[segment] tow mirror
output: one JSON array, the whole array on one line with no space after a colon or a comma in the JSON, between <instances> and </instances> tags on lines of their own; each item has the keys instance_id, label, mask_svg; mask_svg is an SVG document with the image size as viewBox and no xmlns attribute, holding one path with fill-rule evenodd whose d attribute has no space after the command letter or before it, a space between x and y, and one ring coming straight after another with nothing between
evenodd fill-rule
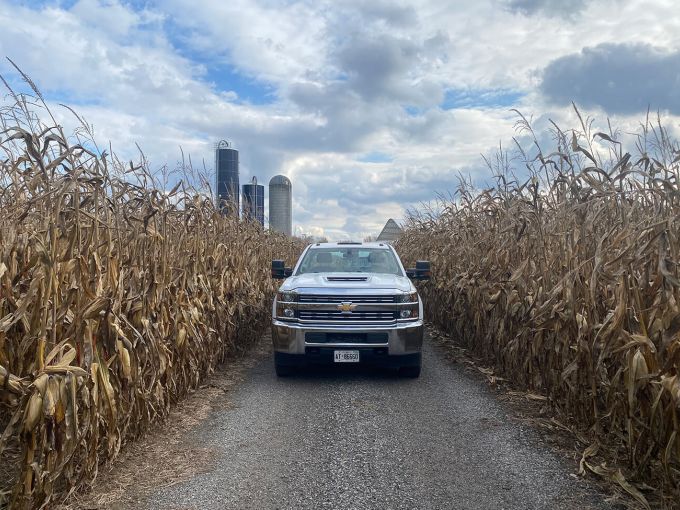
<instances>
[{"instance_id":1,"label":"tow mirror","mask_svg":"<svg viewBox=\"0 0 680 510\"><path fill-rule=\"evenodd\" d=\"M431 276L431 265L429 261L416 261L416 275L419 279L424 280L429 280Z\"/></svg>"},{"instance_id":2,"label":"tow mirror","mask_svg":"<svg viewBox=\"0 0 680 510\"><path fill-rule=\"evenodd\" d=\"M429 280L431 276L431 265L429 261L416 261L416 267L411 269L407 269L407 276L414 280Z\"/></svg>"},{"instance_id":3,"label":"tow mirror","mask_svg":"<svg viewBox=\"0 0 680 510\"><path fill-rule=\"evenodd\" d=\"M273 279L284 279L292 275L292 269L285 267L285 260L273 260L271 268L271 275Z\"/></svg>"}]
</instances>

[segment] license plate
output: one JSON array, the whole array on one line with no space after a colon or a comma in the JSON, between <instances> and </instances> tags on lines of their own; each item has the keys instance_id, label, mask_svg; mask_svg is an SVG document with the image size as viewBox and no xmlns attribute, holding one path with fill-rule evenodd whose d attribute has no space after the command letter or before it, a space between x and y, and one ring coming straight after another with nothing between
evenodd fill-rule
<instances>
[{"instance_id":1,"label":"license plate","mask_svg":"<svg viewBox=\"0 0 680 510\"><path fill-rule=\"evenodd\" d=\"M334 350L334 362L360 362L359 350Z\"/></svg>"}]
</instances>

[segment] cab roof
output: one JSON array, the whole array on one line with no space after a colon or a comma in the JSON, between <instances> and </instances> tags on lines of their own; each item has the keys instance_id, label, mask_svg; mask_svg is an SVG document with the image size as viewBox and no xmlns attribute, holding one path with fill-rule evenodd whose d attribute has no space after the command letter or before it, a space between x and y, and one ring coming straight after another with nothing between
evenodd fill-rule
<instances>
[{"instance_id":1,"label":"cab roof","mask_svg":"<svg viewBox=\"0 0 680 510\"><path fill-rule=\"evenodd\" d=\"M358 247L380 249L389 249L389 244L382 242L361 242L343 241L338 242L313 243L310 247L310 249L325 248L345 248Z\"/></svg>"}]
</instances>

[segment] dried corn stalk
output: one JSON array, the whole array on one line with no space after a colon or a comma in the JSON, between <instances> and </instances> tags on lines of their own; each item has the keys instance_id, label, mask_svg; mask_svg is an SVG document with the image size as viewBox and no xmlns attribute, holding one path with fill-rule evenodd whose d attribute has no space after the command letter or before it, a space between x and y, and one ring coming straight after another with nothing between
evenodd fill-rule
<instances>
[{"instance_id":1,"label":"dried corn stalk","mask_svg":"<svg viewBox=\"0 0 680 510\"><path fill-rule=\"evenodd\" d=\"M301 249L301 243L219 214L209 197L179 183L171 192L153 186L153 177L143 165L126 166L77 139L68 139L58 125L44 126L31 114L23 97L18 99L17 107L0 112L0 348L0 506L23 508L39 507L95 478L100 462L115 457L122 445L148 428L232 350L245 346L267 326L273 286L269 272L271 258L285 258L292 262Z\"/></svg>"},{"instance_id":2,"label":"dried corn stalk","mask_svg":"<svg viewBox=\"0 0 680 510\"><path fill-rule=\"evenodd\" d=\"M677 268L680 261L680 152L661 127L648 124L639 137L639 156L624 155L613 134L591 133L587 120L578 132L556 132L558 149L549 156L524 157L531 175L525 183L510 180L508 168L497 168L498 187L478 193L463 185L454 199L441 202L438 212L413 213L397 248L405 260L430 259L433 266L433 279L421 288L429 318L491 363L516 384L545 393L581 430L591 434L593 444L605 445L611 461L627 467L626 474L632 481L648 483L670 502L680 499L680 281ZM599 468L620 484L621 472ZM530 136L532 128L523 118L519 123ZM631 495L645 497L621 484Z\"/></svg>"}]
</instances>

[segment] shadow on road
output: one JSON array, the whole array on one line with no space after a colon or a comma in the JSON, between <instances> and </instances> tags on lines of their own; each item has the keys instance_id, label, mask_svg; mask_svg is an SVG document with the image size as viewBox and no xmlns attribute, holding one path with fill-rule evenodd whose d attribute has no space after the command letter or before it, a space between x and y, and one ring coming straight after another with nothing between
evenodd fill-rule
<instances>
[{"instance_id":1,"label":"shadow on road","mask_svg":"<svg viewBox=\"0 0 680 510\"><path fill-rule=\"evenodd\" d=\"M297 380L325 380L334 381L365 379L408 381L414 382L418 379L409 379L399 375L398 369L394 368L374 367L366 365L314 365L312 366L296 368L292 374L284 377L277 377L282 382ZM274 368L272 364L272 373L274 373Z\"/></svg>"}]
</instances>

